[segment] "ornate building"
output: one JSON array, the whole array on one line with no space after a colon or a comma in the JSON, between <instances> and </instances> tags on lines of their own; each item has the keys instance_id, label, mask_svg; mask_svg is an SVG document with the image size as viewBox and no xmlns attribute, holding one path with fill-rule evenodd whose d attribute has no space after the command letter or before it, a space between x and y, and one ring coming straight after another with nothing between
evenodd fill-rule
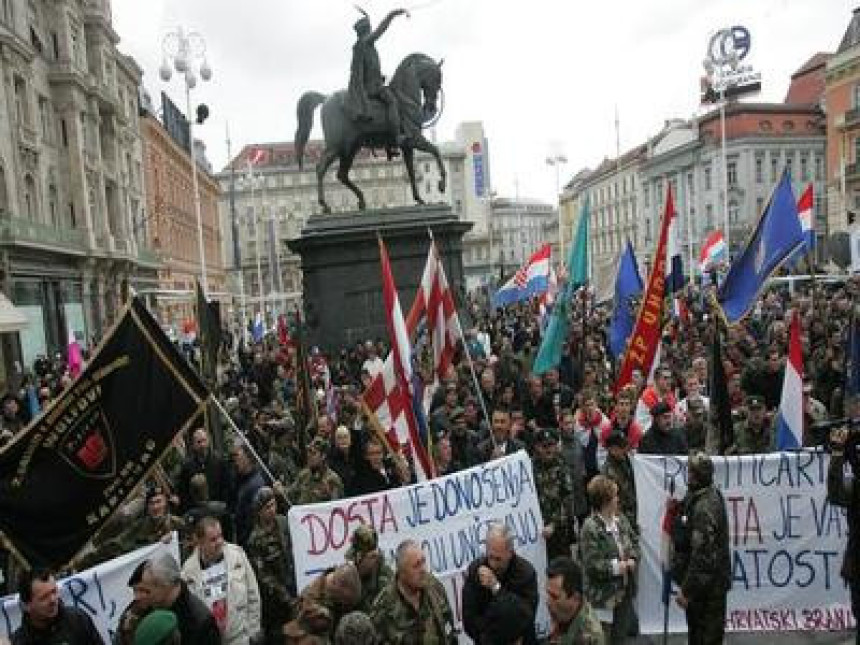
<instances>
[{"instance_id":1,"label":"ornate building","mask_svg":"<svg viewBox=\"0 0 860 645\"><path fill-rule=\"evenodd\" d=\"M0 5L0 205L0 267L2 288L28 319L29 324L20 334L20 357L28 368L36 356L64 349L70 330L85 344L102 335L120 307L124 284L145 282L157 265L138 234L137 225L143 215L143 184L138 98L141 70L133 60L117 51L119 38L112 28L109 0L35 2L4 0Z\"/></svg>"},{"instance_id":2,"label":"ornate building","mask_svg":"<svg viewBox=\"0 0 860 645\"><path fill-rule=\"evenodd\" d=\"M153 114L147 112L141 120L145 159L146 215L144 226L149 244L160 259L156 286L151 292L150 301L164 326L177 332L195 319L194 297L196 280L201 276L196 212L193 195L191 156L188 150L179 143ZM207 171L201 154L196 150L197 175L203 225L204 251L208 284L208 297L217 299L223 296L226 290L218 207L218 203L221 193L219 184Z\"/></svg>"}]
</instances>

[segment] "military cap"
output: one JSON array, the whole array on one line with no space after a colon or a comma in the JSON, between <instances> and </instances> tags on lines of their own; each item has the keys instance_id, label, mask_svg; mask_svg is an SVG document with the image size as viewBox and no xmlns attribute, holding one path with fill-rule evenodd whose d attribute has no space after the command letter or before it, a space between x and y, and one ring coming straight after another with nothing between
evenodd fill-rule
<instances>
[{"instance_id":1,"label":"military cap","mask_svg":"<svg viewBox=\"0 0 860 645\"><path fill-rule=\"evenodd\" d=\"M254 507L256 512L261 511L270 501L275 500L275 494L273 489L268 486L262 486L257 492L254 499Z\"/></svg>"},{"instance_id":2,"label":"military cap","mask_svg":"<svg viewBox=\"0 0 860 645\"><path fill-rule=\"evenodd\" d=\"M351 545L345 555L346 560L354 560L357 555L367 553L375 550L378 546L378 537L377 533L373 527L367 524L362 524L355 529L351 538Z\"/></svg>"},{"instance_id":3,"label":"military cap","mask_svg":"<svg viewBox=\"0 0 860 645\"><path fill-rule=\"evenodd\" d=\"M763 397L759 395L752 395L747 398L747 407L751 408L755 407L760 408L766 407L765 402Z\"/></svg>"},{"instance_id":4,"label":"military cap","mask_svg":"<svg viewBox=\"0 0 860 645\"><path fill-rule=\"evenodd\" d=\"M329 448L329 444L327 440L321 437L316 437L309 443L309 448L323 455L327 455Z\"/></svg>"},{"instance_id":5,"label":"military cap","mask_svg":"<svg viewBox=\"0 0 860 645\"><path fill-rule=\"evenodd\" d=\"M157 609L150 612L140 623L137 627L134 634L134 645L158 645L168 642L171 636L178 628L178 623L176 615L172 611L161 609Z\"/></svg>"},{"instance_id":6,"label":"military cap","mask_svg":"<svg viewBox=\"0 0 860 645\"><path fill-rule=\"evenodd\" d=\"M535 435L534 444L553 443L558 442L558 438L554 430L550 428L543 428L538 430Z\"/></svg>"},{"instance_id":7,"label":"military cap","mask_svg":"<svg viewBox=\"0 0 860 645\"><path fill-rule=\"evenodd\" d=\"M668 413L672 411L671 407L666 403L661 401L655 404L651 410L651 416L657 416Z\"/></svg>"}]
</instances>

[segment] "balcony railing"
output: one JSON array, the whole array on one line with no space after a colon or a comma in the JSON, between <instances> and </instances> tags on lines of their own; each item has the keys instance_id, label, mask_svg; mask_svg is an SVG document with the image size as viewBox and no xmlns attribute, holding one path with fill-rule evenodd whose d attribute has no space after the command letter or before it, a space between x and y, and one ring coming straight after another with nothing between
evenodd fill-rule
<instances>
[{"instance_id":1,"label":"balcony railing","mask_svg":"<svg viewBox=\"0 0 860 645\"><path fill-rule=\"evenodd\" d=\"M849 110L844 113L843 122L843 126L846 128L852 128L860 124L860 108L854 108Z\"/></svg>"},{"instance_id":2,"label":"balcony railing","mask_svg":"<svg viewBox=\"0 0 860 645\"><path fill-rule=\"evenodd\" d=\"M24 243L47 247L53 247L71 251L86 252L85 239L85 231L81 229L75 229L64 227L57 227L21 218L8 218L2 217L0 221L0 240L6 243Z\"/></svg>"}]
</instances>

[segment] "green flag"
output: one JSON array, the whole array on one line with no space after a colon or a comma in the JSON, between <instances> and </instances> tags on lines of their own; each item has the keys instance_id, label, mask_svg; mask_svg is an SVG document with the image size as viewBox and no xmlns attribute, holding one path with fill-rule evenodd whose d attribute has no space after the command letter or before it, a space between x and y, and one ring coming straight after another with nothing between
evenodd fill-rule
<instances>
[{"instance_id":1,"label":"green flag","mask_svg":"<svg viewBox=\"0 0 860 645\"><path fill-rule=\"evenodd\" d=\"M587 197L581 210L575 236L568 259L568 280L564 289L557 299L535 361L533 367L533 373L542 374L560 363L563 343L568 336L570 303L576 290L588 282L589 205Z\"/></svg>"}]
</instances>

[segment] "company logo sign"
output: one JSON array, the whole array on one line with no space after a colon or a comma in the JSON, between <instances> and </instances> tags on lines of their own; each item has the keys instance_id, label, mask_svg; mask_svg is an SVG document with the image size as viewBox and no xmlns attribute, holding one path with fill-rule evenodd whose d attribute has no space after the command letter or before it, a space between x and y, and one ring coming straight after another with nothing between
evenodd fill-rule
<instances>
[{"instance_id":1,"label":"company logo sign","mask_svg":"<svg viewBox=\"0 0 860 645\"><path fill-rule=\"evenodd\" d=\"M708 55L712 63L716 65L728 65L734 57L737 61L745 59L751 49L751 38L749 30L742 26L736 26L720 30L711 37L708 48Z\"/></svg>"}]
</instances>

